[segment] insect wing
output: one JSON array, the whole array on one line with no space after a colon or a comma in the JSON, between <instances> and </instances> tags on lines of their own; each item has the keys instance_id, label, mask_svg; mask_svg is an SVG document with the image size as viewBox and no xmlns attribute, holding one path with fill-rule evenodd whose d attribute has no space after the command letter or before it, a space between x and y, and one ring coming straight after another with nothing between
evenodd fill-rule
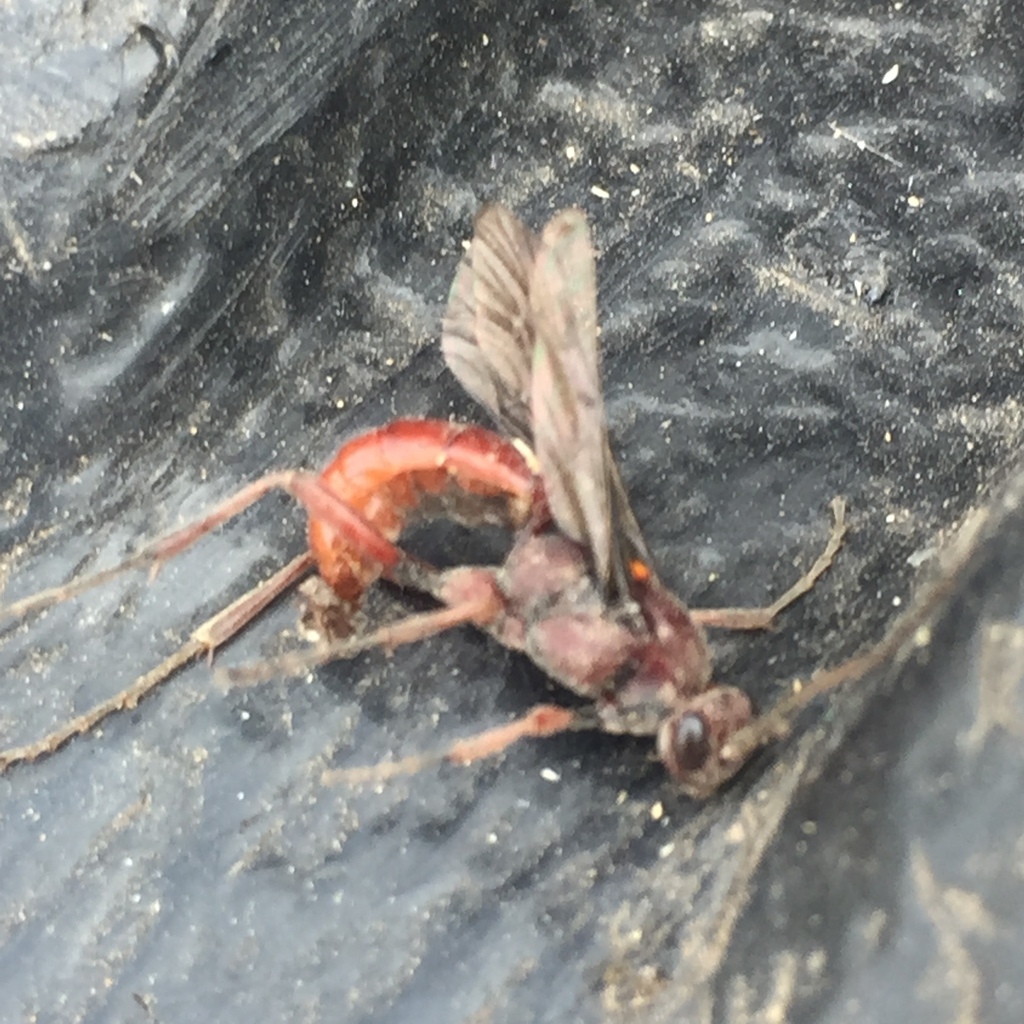
<instances>
[{"instance_id":1,"label":"insect wing","mask_svg":"<svg viewBox=\"0 0 1024 1024\"><path fill-rule=\"evenodd\" d=\"M456 273L443 322L442 347L447 364L465 389L487 408L506 432L536 448L554 518L562 530L590 550L596 575L610 596L624 596L629 590L628 561L637 557L649 566L649 556L608 444L601 389L596 312L596 275L590 233L583 212L574 208L555 216L539 238L506 208L496 203L483 208L476 220L473 237Z\"/></svg>"},{"instance_id":2,"label":"insect wing","mask_svg":"<svg viewBox=\"0 0 1024 1024\"><path fill-rule=\"evenodd\" d=\"M607 444L597 342L596 279L593 246L583 211L571 208L555 216L544 229L531 276L530 291L534 323L533 384L531 398L535 445L552 513L561 530L589 549L599 582L607 587L612 573L612 505L607 462Z\"/></svg>"},{"instance_id":3,"label":"insect wing","mask_svg":"<svg viewBox=\"0 0 1024 1024\"><path fill-rule=\"evenodd\" d=\"M443 320L442 349L448 366L467 391L488 410L507 433L532 445L530 398L534 336L530 297L531 271L538 246L538 238L503 206L495 204L484 207L476 219L473 238L458 268Z\"/></svg>"}]
</instances>

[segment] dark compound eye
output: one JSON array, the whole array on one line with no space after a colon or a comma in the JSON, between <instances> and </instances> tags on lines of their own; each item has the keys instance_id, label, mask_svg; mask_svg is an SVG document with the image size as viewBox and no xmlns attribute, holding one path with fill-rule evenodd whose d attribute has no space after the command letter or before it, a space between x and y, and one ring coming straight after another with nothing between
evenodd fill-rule
<instances>
[{"instance_id":1,"label":"dark compound eye","mask_svg":"<svg viewBox=\"0 0 1024 1024\"><path fill-rule=\"evenodd\" d=\"M750 701L746 694L734 687L711 687L663 719L657 733L657 753L667 771L684 792L698 799L705 799L733 776L746 760L746 753L742 751L737 755L729 746L731 739L751 721L753 712Z\"/></svg>"},{"instance_id":2,"label":"dark compound eye","mask_svg":"<svg viewBox=\"0 0 1024 1024\"><path fill-rule=\"evenodd\" d=\"M688 713L681 716L675 728L672 740L672 756L676 770L682 772L693 772L703 768L711 753L709 729L702 715L695 713Z\"/></svg>"}]
</instances>

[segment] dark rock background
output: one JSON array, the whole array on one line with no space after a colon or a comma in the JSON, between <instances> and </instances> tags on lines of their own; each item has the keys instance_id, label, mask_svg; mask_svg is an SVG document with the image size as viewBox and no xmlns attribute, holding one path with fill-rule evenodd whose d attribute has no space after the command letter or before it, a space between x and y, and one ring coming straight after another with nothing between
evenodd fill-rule
<instances>
[{"instance_id":1,"label":"dark rock background","mask_svg":"<svg viewBox=\"0 0 1024 1024\"><path fill-rule=\"evenodd\" d=\"M1021 424L1022 22L1013 3L550 3L535 13L505 4L232 3L52 5L16 1L0 11L1 569L8 600L112 561L273 466L321 466L344 437L402 414L483 418L444 370L436 343L441 307L475 209L497 197L538 227L558 207L583 204L597 236L608 412L625 475L663 576L694 604L760 603L786 586L824 541L830 497L849 498L853 532L832 573L766 637L721 637L718 674L769 705L793 679L875 641L940 564L935 555L973 509L972 555L925 646L893 668L816 704L790 740L762 754L726 793L701 807L674 793L644 742L584 734L520 746L492 764L427 772L374 790L322 789L321 769L436 748L559 695L532 667L468 631L322 669L311 682L220 693L203 665L51 758L0 777L0 984L9 1020L679 1021L1017 1021L1024 1018L1021 972L1024 824L1020 632L1024 523L1016 464ZM123 685L171 651L193 626L302 546L302 515L276 496L166 569L154 585L132 577L1 633L3 746L27 741ZM286 602L220 658L235 664L294 644L295 607ZM425 554L495 557L495 539L430 527L415 538ZM392 614L415 605L401 595L379 595Z\"/></svg>"}]
</instances>

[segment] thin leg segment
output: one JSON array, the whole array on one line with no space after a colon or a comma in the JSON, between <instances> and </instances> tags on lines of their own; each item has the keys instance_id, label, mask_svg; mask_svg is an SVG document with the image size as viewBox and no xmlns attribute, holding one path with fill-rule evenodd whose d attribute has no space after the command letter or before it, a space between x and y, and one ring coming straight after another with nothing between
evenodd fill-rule
<instances>
[{"instance_id":1,"label":"thin leg segment","mask_svg":"<svg viewBox=\"0 0 1024 1024\"><path fill-rule=\"evenodd\" d=\"M445 751L413 756L369 766L325 771L321 778L324 785L353 785L381 783L402 775L414 774L424 769L447 762L463 765L499 754L522 738L542 738L572 729L596 727L596 721L581 718L576 711L554 705L538 705L510 723L490 729L458 741Z\"/></svg>"},{"instance_id":2,"label":"thin leg segment","mask_svg":"<svg viewBox=\"0 0 1024 1024\"><path fill-rule=\"evenodd\" d=\"M250 623L259 613L313 568L309 552L299 556L268 579L200 625L179 649L153 669L137 678L133 683L74 718L69 720L35 742L0 751L0 774L16 764L30 762L53 753L74 737L88 733L109 716L124 710L130 710L190 662L203 655L212 656L214 650L234 637Z\"/></svg>"},{"instance_id":3,"label":"thin leg segment","mask_svg":"<svg viewBox=\"0 0 1024 1024\"><path fill-rule=\"evenodd\" d=\"M843 541L847 529L845 518L846 505L844 498L838 497L832 500L833 524L828 543L811 568L771 605L759 608L688 609L694 620L707 627L740 630L761 630L769 628L776 616L812 589L817 581L831 565Z\"/></svg>"},{"instance_id":4,"label":"thin leg segment","mask_svg":"<svg viewBox=\"0 0 1024 1024\"><path fill-rule=\"evenodd\" d=\"M950 599L973 552L972 544L964 544L964 550L946 568L942 574L926 588L905 613L899 617L880 641L837 665L814 672L808 682L794 685L793 692L781 699L769 710L732 736L722 754L740 765L755 750L768 743L785 737L790 731L793 718L814 699L842 685L859 680L898 658L902 651L911 645L924 647L932 640L928 622Z\"/></svg>"},{"instance_id":5,"label":"thin leg segment","mask_svg":"<svg viewBox=\"0 0 1024 1024\"><path fill-rule=\"evenodd\" d=\"M328 523L339 532L349 537L353 547L361 550L388 571L404 558L402 550L386 539L372 524L328 488L316 474L299 471L283 471L270 474L249 484L214 508L202 518L146 546L135 555L116 566L38 593L0 608L0 619L17 618L60 602L106 583L124 572L148 567L155 573L164 562L183 552L202 537L238 515L272 490L280 489L294 497L312 516Z\"/></svg>"},{"instance_id":6,"label":"thin leg segment","mask_svg":"<svg viewBox=\"0 0 1024 1024\"><path fill-rule=\"evenodd\" d=\"M327 642L308 650L294 651L271 659L216 671L216 678L225 686L243 686L279 678L300 675L329 662L350 657L365 650L380 647L390 650L402 645L416 642L461 624L471 624L487 629L504 610L504 603L487 571L482 569L479 584L463 601L421 614L412 615L364 635Z\"/></svg>"}]
</instances>

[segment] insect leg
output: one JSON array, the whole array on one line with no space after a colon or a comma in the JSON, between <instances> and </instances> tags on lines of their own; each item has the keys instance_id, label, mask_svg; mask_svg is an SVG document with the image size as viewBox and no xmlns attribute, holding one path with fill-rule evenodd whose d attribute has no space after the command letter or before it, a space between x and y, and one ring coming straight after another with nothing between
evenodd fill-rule
<instances>
[{"instance_id":1,"label":"insect leg","mask_svg":"<svg viewBox=\"0 0 1024 1024\"><path fill-rule=\"evenodd\" d=\"M130 710L187 664L203 655L212 656L214 649L234 637L265 608L312 568L310 555L301 555L227 607L200 625L180 648L151 670L141 675L128 686L79 715L67 721L36 741L0 751L0 774L15 764L30 762L53 753L74 737L88 733L108 717L123 710Z\"/></svg>"},{"instance_id":2,"label":"insect leg","mask_svg":"<svg viewBox=\"0 0 1024 1024\"><path fill-rule=\"evenodd\" d=\"M583 717L576 711L554 705L537 705L520 717L504 725L495 727L458 741L445 751L412 756L371 766L326 770L321 778L324 785L354 785L384 782L400 775L412 774L448 761L462 766L484 758L495 756L520 739L547 737L567 730L598 728L596 719Z\"/></svg>"},{"instance_id":3,"label":"insect leg","mask_svg":"<svg viewBox=\"0 0 1024 1024\"><path fill-rule=\"evenodd\" d=\"M724 754L740 763L759 747L788 735L794 717L814 699L844 684L857 681L897 659L907 650L927 647L932 638L929 622L951 598L975 549L973 543L967 542L950 559L939 576L923 588L920 594L878 642L839 664L814 672L809 680L802 683L749 725L735 733L730 739Z\"/></svg>"},{"instance_id":4,"label":"insect leg","mask_svg":"<svg viewBox=\"0 0 1024 1024\"><path fill-rule=\"evenodd\" d=\"M777 615L809 591L830 566L843 541L846 531L845 511L846 507L844 499L837 497L832 502L833 524L829 539L825 548L808 571L771 605L759 608L749 608L689 609L691 617L705 627L739 630L761 630L769 628Z\"/></svg>"},{"instance_id":5,"label":"insect leg","mask_svg":"<svg viewBox=\"0 0 1024 1024\"><path fill-rule=\"evenodd\" d=\"M299 471L282 471L269 474L249 484L216 506L203 517L144 547L137 553L116 566L35 594L0 608L0 619L21 617L63 601L102 584L125 572L148 567L155 574L163 563L181 553L205 535L238 515L272 490L284 490L302 504L310 515L328 522L337 530L350 538L353 546L363 551L387 569L401 561L403 553L354 509L330 490L316 474Z\"/></svg>"},{"instance_id":6,"label":"insect leg","mask_svg":"<svg viewBox=\"0 0 1024 1024\"><path fill-rule=\"evenodd\" d=\"M401 563L403 552L384 538L371 524L325 486L320 477L307 472L286 471L270 474L250 484L214 508L206 516L143 548L140 552L115 567L36 594L0 609L0 619L18 617L43 609L106 582L122 572L149 566L155 572L163 562L182 552L207 533L226 522L273 489L281 489L294 496L312 515L329 523L387 567ZM0 752L0 773L16 763L29 762L52 753L74 737L89 732L110 715L131 708L194 659L205 654L211 658L214 650L238 634L265 608L313 567L312 557L308 551L196 628L187 642L165 660L121 690L33 742Z\"/></svg>"},{"instance_id":7,"label":"insect leg","mask_svg":"<svg viewBox=\"0 0 1024 1024\"><path fill-rule=\"evenodd\" d=\"M483 628L490 626L506 608L490 570L479 568L462 568L449 573L442 573L416 561L415 578L425 592L445 595L448 600L441 608L407 617L361 636L349 637L322 643L312 649L290 652L277 657L241 666L217 670L216 678L224 686L248 685L277 678L301 675L315 667L377 647L390 651L399 646L415 642L462 624L473 624ZM457 586L426 583L431 576L441 579L457 580ZM403 573L403 580L411 578Z\"/></svg>"}]
</instances>

